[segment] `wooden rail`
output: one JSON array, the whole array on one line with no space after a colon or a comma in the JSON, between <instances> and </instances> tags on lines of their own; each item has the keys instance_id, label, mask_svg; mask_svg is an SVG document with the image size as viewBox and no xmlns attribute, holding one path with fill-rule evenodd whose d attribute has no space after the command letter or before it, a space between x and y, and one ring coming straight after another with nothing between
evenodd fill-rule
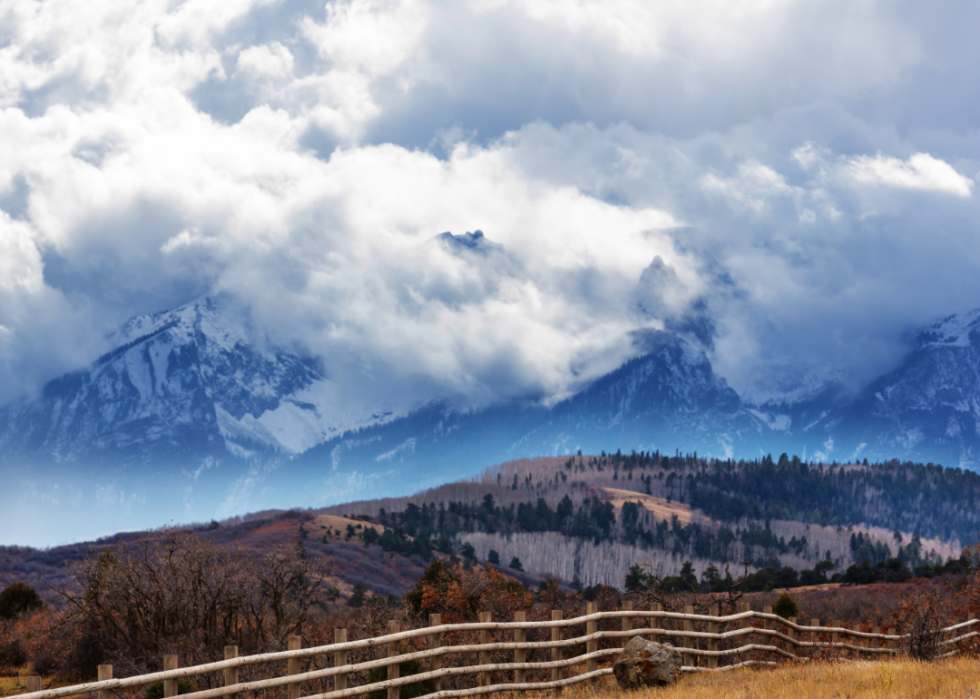
<instances>
[{"instance_id":1,"label":"wooden rail","mask_svg":"<svg viewBox=\"0 0 980 699\"><path fill-rule=\"evenodd\" d=\"M900 653L901 635L856 631L837 625L821 626L817 619L806 625L774 615L769 607L760 612L744 609L737 614L721 616L715 608L710 615L695 615L689 606L684 613L665 612L656 605L652 611L631 610L598 612L594 603L589 603L587 615L564 620L560 611L553 612L551 621L528 622L520 611L512 622L494 622L486 612L478 623L442 624L440 615L431 614L429 627L401 631L397 620L390 623L387 635L348 642L346 629L336 629L334 644L303 649L300 637L290 637L287 651L238 657L238 646L226 646L224 660L180 669L176 655L164 656L164 671L114 680L111 665L99 665L98 681L44 690L38 677L28 677L28 692L17 699L56 699L98 693L99 699L111 699L110 692L163 681L165 697L177 696L177 681L183 677L220 673L222 686L180 695L184 699L246 699L245 694L286 687L286 699L343 699L385 689L388 699L399 699L399 687L432 680L434 688L425 698L444 699L497 692L555 689L612 674L612 667L599 668L599 662L618 656L629 637L644 636L675 643L684 657L683 672L718 672L740 667L776 665L775 661L760 659L761 655L805 662L816 651L835 651L855 657ZM975 618L943 629L944 657L955 654L963 643L980 636ZM241 682L238 671L242 667L287 661L286 675ZM347 686L354 674L387 667L385 680ZM386 651L384 657L349 664L349 652L374 648ZM442 689L443 679L475 674L476 687ZM480 643L445 644L445 633L479 633ZM318 657L332 659L333 667L301 671L301 659ZM425 671L399 678L399 664L411 661L426 662ZM310 681L334 678L333 691L314 693L304 690ZM551 661L527 662L527 653L536 650L551 650ZM477 664L446 664L445 656L478 656ZM550 681L526 682L527 671L550 671ZM400 653L403 643L425 639L426 649ZM492 652L513 651L514 662L491 662ZM527 631L550 631L550 640L526 641ZM621 630L598 630L599 621L621 620ZM513 633L513 641L492 641L493 631ZM565 629L585 625L585 634L566 638ZM584 671L562 678L562 671L584 664ZM512 681L493 682L493 674L512 673ZM584 647L586 652L565 658L563 650ZM733 641L749 642L720 650L718 644ZM729 631L718 631L725 623L737 626ZM735 659L734 663L719 665L724 659ZM670 629L670 621L683 627ZM612 647L599 648L601 640ZM708 630L695 630L698 623Z\"/></svg>"}]
</instances>

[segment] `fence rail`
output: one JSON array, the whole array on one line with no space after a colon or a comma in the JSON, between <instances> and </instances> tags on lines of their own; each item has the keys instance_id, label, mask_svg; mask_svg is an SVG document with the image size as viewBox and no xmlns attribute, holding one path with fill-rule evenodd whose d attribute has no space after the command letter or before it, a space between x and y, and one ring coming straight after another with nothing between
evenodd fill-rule
<instances>
[{"instance_id":1,"label":"fence rail","mask_svg":"<svg viewBox=\"0 0 980 699\"><path fill-rule=\"evenodd\" d=\"M589 603L585 616L566 619L557 610L550 621L526 621L524 612L518 612L512 622L495 622L485 613L477 623L442 624L440 614L431 614L429 627L401 631L397 620L389 623L389 634L348 642L346 629L336 629L335 643L302 649L300 637L291 636L286 651L239 657L237 646L226 646L224 660L180 669L175 655L164 656L164 671L113 680L111 665L99 665L98 681L42 690L40 677L28 677L28 692L17 699L57 699L98 693L98 699L110 699L110 693L163 681L165 698L177 695L179 678L221 673L222 686L180 695L184 699L246 699L245 694L287 687L287 699L341 699L386 689L388 699L399 699L400 687L430 680L435 684L423 699L447 699L499 692L555 689L612 674L612 667L598 668L598 662L619 655L626 640L638 636L652 636L655 640L672 642L683 655L682 672L720 672L743 667L776 665L776 661L760 659L764 655L800 662L808 661L815 652L834 651L856 657L900 653L905 636L849 629L839 625L823 626L814 618L808 626L773 614L768 606L763 612L751 611L744 604L740 613L721 616L715 607L709 615L696 615L689 606L684 613L666 612L657 605L650 611L633 610L627 601L622 610L598 612L595 603ZM977 618L943 628L943 658L956 654L965 643L980 636ZM287 674L250 681L238 681L241 667L287 662ZM386 679L348 687L352 675L387 667ZM386 649L385 657L349 664L350 651ZM476 687L440 688L443 679L474 675L478 678ZM302 672L300 660L332 656L334 666ZM480 643L445 644L446 635L479 632ZM399 665L411 661L426 662L426 670L399 678ZM334 678L333 691L309 692L307 683ZM551 650L551 661L527 662L528 651ZM478 656L477 664L445 664L446 656ZM550 640L526 641L527 631L550 631ZM527 671L550 671L550 680L527 681ZM621 620L621 630L598 630L599 621ZM491 654L512 651L514 662L491 662ZM425 641L426 649L402 652L402 643ZM564 630L585 625L584 634L564 639ZM492 633L513 632L513 641L493 641ZM584 646L586 651L565 659L562 651ZM562 671L584 665L583 670L562 678ZM719 650L719 642L750 642ZM512 673L512 681L492 681L502 673ZM722 624L735 624L737 628L719 632ZM669 622L680 623L683 628L670 628ZM737 661L719 666L719 661L731 659ZM614 645L600 649L601 641Z\"/></svg>"}]
</instances>

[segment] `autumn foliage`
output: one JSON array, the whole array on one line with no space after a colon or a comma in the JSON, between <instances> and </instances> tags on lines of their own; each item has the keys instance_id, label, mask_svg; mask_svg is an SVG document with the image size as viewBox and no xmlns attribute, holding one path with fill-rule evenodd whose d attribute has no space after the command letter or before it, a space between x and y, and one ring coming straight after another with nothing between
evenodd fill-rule
<instances>
[{"instance_id":1,"label":"autumn foliage","mask_svg":"<svg viewBox=\"0 0 980 699\"><path fill-rule=\"evenodd\" d=\"M439 613L445 623L460 623L478 620L481 612L490 612L495 619L509 619L515 611L529 610L534 599L520 582L499 572L489 564L468 568L458 564L450 566L436 559L432 563L413 591L406 595L406 602L411 610L420 615Z\"/></svg>"}]
</instances>

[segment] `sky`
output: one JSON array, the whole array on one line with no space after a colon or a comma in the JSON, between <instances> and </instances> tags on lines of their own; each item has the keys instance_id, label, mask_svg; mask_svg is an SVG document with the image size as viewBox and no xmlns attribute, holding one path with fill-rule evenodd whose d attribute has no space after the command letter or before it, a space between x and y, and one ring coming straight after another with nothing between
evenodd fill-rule
<instances>
[{"instance_id":1,"label":"sky","mask_svg":"<svg viewBox=\"0 0 980 699\"><path fill-rule=\"evenodd\" d=\"M556 401L641 351L643 330L699 326L716 371L748 399L762 400L801 382L832 376L856 386L898 363L916 326L980 305L977 181L980 174L979 4L857 0L536 0L142 0L6 0L0 4L0 404L32 396L45 381L88 364L110 347L109 334L133 315L175 308L209 293L238 297L268 337L324 358L328 373L344 372L352 391L381 375L395 402L416 403L447 395L471 407L521 395ZM481 230L492 244L484 254L455 250L433 238Z\"/></svg>"}]
</instances>

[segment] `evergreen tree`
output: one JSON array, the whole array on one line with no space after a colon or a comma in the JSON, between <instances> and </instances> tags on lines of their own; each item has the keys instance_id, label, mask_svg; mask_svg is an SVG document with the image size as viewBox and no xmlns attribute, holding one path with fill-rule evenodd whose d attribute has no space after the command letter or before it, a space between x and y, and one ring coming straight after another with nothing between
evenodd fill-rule
<instances>
[{"instance_id":1,"label":"evergreen tree","mask_svg":"<svg viewBox=\"0 0 980 699\"><path fill-rule=\"evenodd\" d=\"M10 585L0 593L0 619L11 619L22 613L43 608L43 602L34 588L22 582L18 582Z\"/></svg>"}]
</instances>

